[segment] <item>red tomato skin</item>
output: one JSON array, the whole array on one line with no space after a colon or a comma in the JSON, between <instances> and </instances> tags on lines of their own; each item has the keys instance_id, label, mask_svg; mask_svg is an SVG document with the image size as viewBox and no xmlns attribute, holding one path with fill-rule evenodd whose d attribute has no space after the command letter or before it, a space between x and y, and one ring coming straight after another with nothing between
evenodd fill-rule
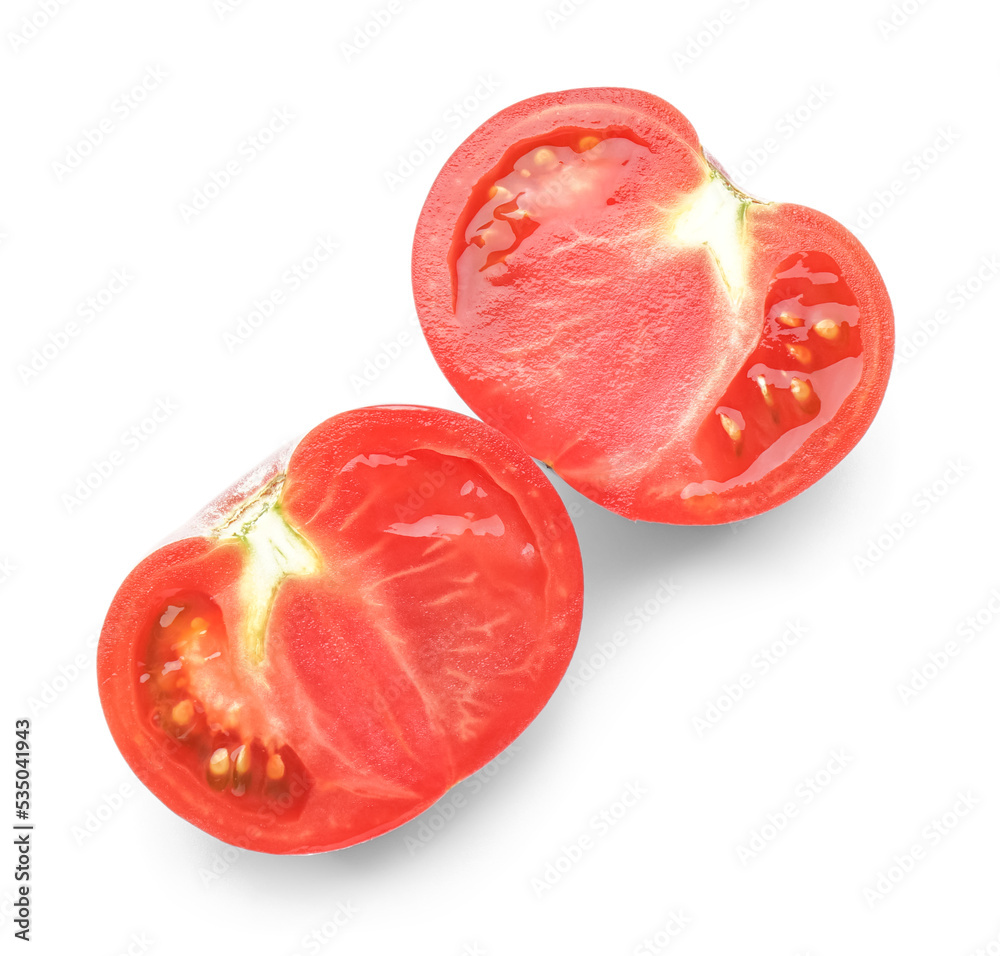
<instances>
[{"instance_id":1,"label":"red tomato skin","mask_svg":"<svg viewBox=\"0 0 1000 956\"><path fill-rule=\"evenodd\" d=\"M390 831L434 804L448 789L496 757L522 732L554 692L575 648L582 614L582 565L573 527L555 491L533 462L505 437L473 419L443 410L410 406L383 406L355 410L332 418L215 500L190 526L204 532L165 544L139 563L117 591L104 622L96 657L101 704L114 740L135 774L170 809L211 835L236 846L269 853L313 853L346 847ZM284 476L276 508L319 558L315 571L282 577L267 620L264 661L256 665L231 664L222 676L232 681L249 723L239 733L257 740L279 727L303 763L300 789L293 778L282 801L235 796L235 769L221 793L208 786L189 739L170 736L148 688L159 681L158 671L148 675L152 632L168 618L163 609L185 592L205 594L218 606L226 631L225 652L238 662L238 639L252 617L244 597L251 552L243 539L213 537L209 529L279 476ZM502 510L503 532L491 517L468 520L474 532L413 537L413 531L450 492L447 483L430 494L426 503L405 502L403 534L384 534L381 509L402 488L409 460L372 485L377 454L423 449L479 476L481 508ZM482 619L481 594L499 592L501 610L517 613L492 581L451 595L457 606L450 619L419 614L434 579L429 559L412 566L417 581L411 590L379 579L388 568L405 581L411 565L393 568L401 549L408 561L423 543L464 573L496 563L496 576L534 583L519 594L523 620L495 625ZM461 671L462 700L435 700L439 659ZM518 528L536 544L522 573L511 543L503 543ZM360 508L337 510L352 488L374 492ZM366 604L361 589L379 588L377 599L396 598L396 606ZM463 493L463 507L474 513L478 492ZM391 624L398 619L417 631L396 634ZM376 532L366 536L355 526L371 519ZM458 705L470 708L464 724L454 720ZM357 542L370 539L371 553L352 551ZM261 687L257 695L240 696L244 687Z\"/></svg>"},{"instance_id":2,"label":"red tomato skin","mask_svg":"<svg viewBox=\"0 0 1000 956\"><path fill-rule=\"evenodd\" d=\"M457 226L472 221L466 210L517 143L537 144L551 131L625 128L650 149L632 163L647 162L651 171L638 183L681 202L721 170L705 153L691 124L671 105L650 94L631 89L595 88L545 94L517 103L492 117L460 145L441 170L420 213L412 253L413 291L422 328L439 366L474 412L515 440L532 456L551 465L568 483L601 505L631 519L681 524L717 524L758 515L794 497L833 468L863 436L882 401L892 362L894 335L891 303L880 274L862 244L842 225L818 211L797 205L748 200L742 252L749 292L734 310L732 345L715 356L706 353L708 339L722 339L729 317L715 315L706 320L702 343L696 330L670 340L675 367L718 368L727 382L760 341L763 315L758 314L770 273L790 252L815 250L832 255L859 303L863 361L860 379L830 421L817 427L786 462L761 477L709 494L689 495L690 488L714 476L697 472L690 424L674 430L660 412L662 396L622 396L668 372L664 351L635 359L622 356L636 336L647 334L657 295L664 290L693 316L706 315L705 276L712 272L708 253L678 251L657 284L636 288L611 265L603 272L599 300L618 316L618 341L609 345L610 332L572 339L577 365L566 365L565 351L548 353L523 340L525 325L538 329L538 339L558 341L559 331L577 316L557 282L594 282L575 260L550 273L551 249L541 227L504 259L506 274L495 272L465 309L459 306L455 266ZM677 386L699 408L724 391L718 383L700 393L697 383ZM524 310L547 296L548 315L526 314ZM506 358L511 350L528 356L520 362ZM646 250L636 247L637 262Z\"/></svg>"}]
</instances>

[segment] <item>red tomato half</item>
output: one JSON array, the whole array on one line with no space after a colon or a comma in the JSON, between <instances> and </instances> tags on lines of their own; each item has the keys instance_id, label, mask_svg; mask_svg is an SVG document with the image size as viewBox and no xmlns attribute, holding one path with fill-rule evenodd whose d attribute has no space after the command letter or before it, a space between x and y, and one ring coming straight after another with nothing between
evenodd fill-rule
<instances>
[{"instance_id":1,"label":"red tomato half","mask_svg":"<svg viewBox=\"0 0 1000 956\"><path fill-rule=\"evenodd\" d=\"M694 129L674 107L652 95L628 89L587 89L537 96L493 116L458 148L435 181L418 222L413 253L414 294L423 329L440 366L469 406L592 499L630 518L686 524L725 522L760 513L794 496L832 468L859 441L881 402L891 365L893 334L891 305L880 275L860 243L838 222L803 206L757 201L737 190L702 149Z\"/></svg>"},{"instance_id":2,"label":"red tomato half","mask_svg":"<svg viewBox=\"0 0 1000 956\"><path fill-rule=\"evenodd\" d=\"M583 569L574 532L560 498L532 461L505 437L477 421L445 410L411 407L372 407L341 414L313 430L287 455L234 486L195 521L196 534L160 548L136 567L115 595L101 635L98 662L101 699L112 734L133 771L171 809L209 833L232 844L273 853L305 853L342 847L376 836L409 820L502 751L536 717L568 666L580 630Z\"/></svg>"}]
</instances>

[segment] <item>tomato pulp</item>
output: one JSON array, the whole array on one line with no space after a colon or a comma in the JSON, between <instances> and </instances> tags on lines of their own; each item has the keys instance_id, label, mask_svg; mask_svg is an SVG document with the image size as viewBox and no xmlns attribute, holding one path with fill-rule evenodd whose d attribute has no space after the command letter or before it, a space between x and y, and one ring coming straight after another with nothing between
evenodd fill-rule
<instances>
[{"instance_id":1,"label":"tomato pulp","mask_svg":"<svg viewBox=\"0 0 1000 956\"><path fill-rule=\"evenodd\" d=\"M584 89L544 95L515 104L490 119L463 143L439 173L420 215L413 248L413 286L422 328L439 365L470 408L599 504L631 518L685 524L726 522L758 514L791 498L831 469L859 440L877 411L887 383L893 348L892 310L881 276L857 239L830 217L802 206L758 201L737 190L703 149L693 128L677 110L656 96L628 89Z\"/></svg>"},{"instance_id":2,"label":"tomato pulp","mask_svg":"<svg viewBox=\"0 0 1000 956\"><path fill-rule=\"evenodd\" d=\"M355 844L406 822L503 750L534 718L562 678L577 641L582 610L582 566L573 527L554 489L525 454L498 432L470 418L438 409L393 406L360 409L334 417L224 494L196 519L184 537L155 551L132 571L115 596L102 630L97 661L101 700L114 740L136 774L167 806L212 835L238 846L276 853L316 852Z\"/></svg>"}]
</instances>

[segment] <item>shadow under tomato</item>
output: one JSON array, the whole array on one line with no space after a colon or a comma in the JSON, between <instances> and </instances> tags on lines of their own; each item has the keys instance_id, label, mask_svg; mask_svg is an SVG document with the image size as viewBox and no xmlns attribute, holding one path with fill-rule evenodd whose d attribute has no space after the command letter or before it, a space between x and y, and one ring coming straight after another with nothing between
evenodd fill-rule
<instances>
[{"instance_id":1,"label":"shadow under tomato","mask_svg":"<svg viewBox=\"0 0 1000 956\"><path fill-rule=\"evenodd\" d=\"M794 551L801 541L804 527L826 524L843 504L843 495L834 493L854 478L849 460L797 497L770 512L729 525L681 526L631 521L606 510L578 493L547 468L546 472L572 516L584 563L585 609L579 643L567 673L572 674L594 649L594 642L607 636L595 612L628 603L627 593L655 592L659 580L676 581L683 591L687 582L739 578L743 587L754 588L771 573L761 555ZM509 808L520 805L523 781L536 776L565 750L574 733L573 700L562 685L530 726L498 760L458 784L419 816L375 839L333 852L286 857L247 853L240 864L252 881L257 873L268 880L273 894L275 885L285 886L295 896L319 879L327 892L349 893L352 880L391 871L423 872L438 849L454 854L458 845L467 844L472 855L483 838L482 827L485 820L495 820L498 806Z\"/></svg>"}]
</instances>

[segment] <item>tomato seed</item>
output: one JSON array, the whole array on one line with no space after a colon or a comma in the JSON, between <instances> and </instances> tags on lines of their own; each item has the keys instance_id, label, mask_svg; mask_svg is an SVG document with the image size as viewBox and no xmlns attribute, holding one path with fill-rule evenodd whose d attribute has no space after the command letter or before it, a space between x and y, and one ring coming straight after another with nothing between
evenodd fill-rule
<instances>
[{"instance_id":1,"label":"tomato seed","mask_svg":"<svg viewBox=\"0 0 1000 956\"><path fill-rule=\"evenodd\" d=\"M795 360L804 365L810 363L812 359L812 351L806 346L798 344L786 344L786 348L788 352Z\"/></svg>"},{"instance_id":2,"label":"tomato seed","mask_svg":"<svg viewBox=\"0 0 1000 956\"><path fill-rule=\"evenodd\" d=\"M804 406L809 403L813 395L813 391L808 382L798 378L791 378L790 387L793 396L799 404Z\"/></svg>"},{"instance_id":3,"label":"tomato seed","mask_svg":"<svg viewBox=\"0 0 1000 956\"><path fill-rule=\"evenodd\" d=\"M720 413L720 420L725 431L734 442L739 442L742 437L742 432L733 419L724 413Z\"/></svg>"},{"instance_id":4,"label":"tomato seed","mask_svg":"<svg viewBox=\"0 0 1000 956\"><path fill-rule=\"evenodd\" d=\"M228 781L230 767L230 759L229 754L225 747L220 747L211 754L208 767L208 782L217 789L223 789Z\"/></svg>"},{"instance_id":5,"label":"tomato seed","mask_svg":"<svg viewBox=\"0 0 1000 956\"><path fill-rule=\"evenodd\" d=\"M773 407L774 403L774 397L769 387L763 374L759 374L756 380L762 396L765 402L769 407Z\"/></svg>"},{"instance_id":6,"label":"tomato seed","mask_svg":"<svg viewBox=\"0 0 1000 956\"><path fill-rule=\"evenodd\" d=\"M815 332L824 339L831 340L837 338L840 333L840 324L831 319L820 319L812 327Z\"/></svg>"},{"instance_id":7,"label":"tomato seed","mask_svg":"<svg viewBox=\"0 0 1000 956\"><path fill-rule=\"evenodd\" d=\"M190 699L185 699L174 705L171 711L171 720L179 727L183 727L190 723L194 716L194 705Z\"/></svg>"}]
</instances>

